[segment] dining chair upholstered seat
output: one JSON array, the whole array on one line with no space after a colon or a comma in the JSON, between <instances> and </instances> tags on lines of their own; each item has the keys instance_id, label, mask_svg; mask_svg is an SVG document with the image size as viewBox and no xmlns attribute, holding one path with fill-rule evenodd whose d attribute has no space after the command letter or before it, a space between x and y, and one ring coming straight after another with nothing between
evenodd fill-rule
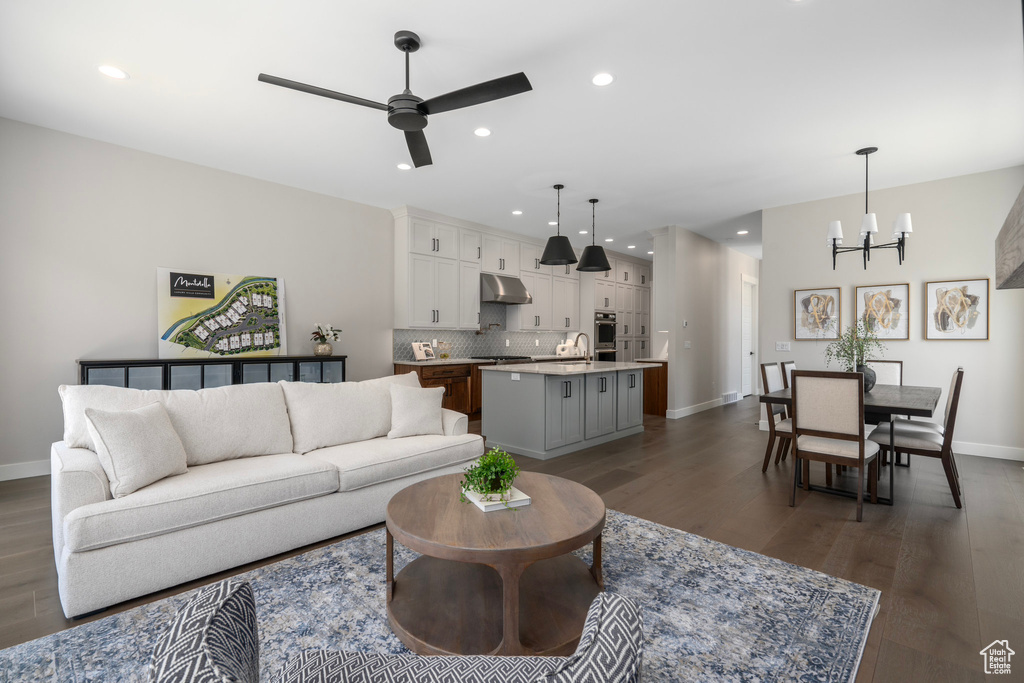
<instances>
[{"instance_id":1,"label":"dining chair upholstered seat","mask_svg":"<svg viewBox=\"0 0 1024 683\"><path fill-rule=\"evenodd\" d=\"M798 442L798 446L802 450L848 458L856 461L859 457L860 446L855 442L815 436L800 436ZM864 448L865 456L878 454L879 444L874 442L866 442Z\"/></svg>"},{"instance_id":2,"label":"dining chair upholstered seat","mask_svg":"<svg viewBox=\"0 0 1024 683\"><path fill-rule=\"evenodd\" d=\"M803 371L794 370L792 377L792 393L794 448L794 475L790 506L795 506L797 483L803 466L805 489L810 489L808 461L820 461L829 466L840 465L857 469L857 521L862 521L865 475L869 486L871 501L877 502L877 473L879 444L865 440L863 373Z\"/></svg>"},{"instance_id":3,"label":"dining chair upholstered seat","mask_svg":"<svg viewBox=\"0 0 1024 683\"><path fill-rule=\"evenodd\" d=\"M775 430L777 434L792 434L792 419L788 418L775 423Z\"/></svg>"},{"instance_id":4,"label":"dining chair upholstered seat","mask_svg":"<svg viewBox=\"0 0 1024 683\"><path fill-rule=\"evenodd\" d=\"M962 368L958 368L953 374L944 412L942 425L928 422L894 419L892 425L892 439L896 443L890 444L890 422L882 422L871 433L868 439L879 444L883 454L891 450L916 455L922 455L939 458L942 462L949 486L957 508L962 507L958 472L952 447L953 434L964 373Z\"/></svg>"}]
</instances>

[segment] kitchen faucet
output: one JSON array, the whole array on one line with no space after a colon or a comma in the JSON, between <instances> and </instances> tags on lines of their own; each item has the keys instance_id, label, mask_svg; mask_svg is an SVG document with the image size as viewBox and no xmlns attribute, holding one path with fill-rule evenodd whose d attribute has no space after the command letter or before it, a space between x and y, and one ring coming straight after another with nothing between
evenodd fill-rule
<instances>
[{"instance_id":1,"label":"kitchen faucet","mask_svg":"<svg viewBox=\"0 0 1024 683\"><path fill-rule=\"evenodd\" d=\"M584 332L579 332L576 336L574 343L574 348L579 348L579 340L581 336L586 337L587 341L587 345L586 346L588 354L589 354L590 350L591 343L590 338L588 334ZM592 364L592 356L590 355L586 355L585 359L586 364Z\"/></svg>"}]
</instances>

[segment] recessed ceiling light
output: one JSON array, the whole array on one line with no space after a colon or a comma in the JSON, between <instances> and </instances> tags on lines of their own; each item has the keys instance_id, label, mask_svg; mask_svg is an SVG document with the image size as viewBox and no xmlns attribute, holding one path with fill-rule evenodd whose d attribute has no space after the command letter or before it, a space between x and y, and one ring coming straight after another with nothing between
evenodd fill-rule
<instances>
[{"instance_id":1,"label":"recessed ceiling light","mask_svg":"<svg viewBox=\"0 0 1024 683\"><path fill-rule=\"evenodd\" d=\"M400 163L396 165L399 170L409 170L412 168L410 164L404 163Z\"/></svg>"},{"instance_id":2,"label":"recessed ceiling light","mask_svg":"<svg viewBox=\"0 0 1024 683\"><path fill-rule=\"evenodd\" d=\"M556 221L549 221L548 224L550 226L554 226L558 225L558 222Z\"/></svg>"},{"instance_id":3,"label":"recessed ceiling light","mask_svg":"<svg viewBox=\"0 0 1024 683\"><path fill-rule=\"evenodd\" d=\"M654 253L654 251L649 251L647 252L649 255L653 255Z\"/></svg>"},{"instance_id":4,"label":"recessed ceiling light","mask_svg":"<svg viewBox=\"0 0 1024 683\"><path fill-rule=\"evenodd\" d=\"M741 230L737 232L737 235L746 235L750 232L747 230Z\"/></svg>"},{"instance_id":5,"label":"recessed ceiling light","mask_svg":"<svg viewBox=\"0 0 1024 683\"><path fill-rule=\"evenodd\" d=\"M584 235L588 234L588 231L584 230L580 230L579 233L579 234Z\"/></svg>"},{"instance_id":6,"label":"recessed ceiling light","mask_svg":"<svg viewBox=\"0 0 1024 683\"><path fill-rule=\"evenodd\" d=\"M613 238L605 238L605 241L608 242L612 242L614 241Z\"/></svg>"},{"instance_id":7,"label":"recessed ceiling light","mask_svg":"<svg viewBox=\"0 0 1024 683\"><path fill-rule=\"evenodd\" d=\"M102 74L115 79L124 80L129 78L129 75L121 69L111 65L101 65L98 69Z\"/></svg>"},{"instance_id":8,"label":"recessed ceiling light","mask_svg":"<svg viewBox=\"0 0 1024 683\"><path fill-rule=\"evenodd\" d=\"M599 86L607 86L613 82L614 78L611 74L607 73L599 73L592 78L592 84Z\"/></svg>"},{"instance_id":9,"label":"recessed ceiling light","mask_svg":"<svg viewBox=\"0 0 1024 683\"><path fill-rule=\"evenodd\" d=\"M635 245L629 245L628 244L627 249L635 249Z\"/></svg>"},{"instance_id":10,"label":"recessed ceiling light","mask_svg":"<svg viewBox=\"0 0 1024 683\"><path fill-rule=\"evenodd\" d=\"M479 127L474 131L475 135L481 137L486 137L492 134L489 129L483 127Z\"/></svg>"},{"instance_id":11,"label":"recessed ceiling light","mask_svg":"<svg viewBox=\"0 0 1024 683\"><path fill-rule=\"evenodd\" d=\"M522 215L523 212L520 210L515 210L511 212L514 215Z\"/></svg>"}]
</instances>

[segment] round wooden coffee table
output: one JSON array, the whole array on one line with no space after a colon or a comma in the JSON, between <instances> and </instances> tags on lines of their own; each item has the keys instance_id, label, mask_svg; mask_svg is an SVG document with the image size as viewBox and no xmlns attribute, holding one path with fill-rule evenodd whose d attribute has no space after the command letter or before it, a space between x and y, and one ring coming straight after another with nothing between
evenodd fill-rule
<instances>
[{"instance_id":1,"label":"round wooden coffee table","mask_svg":"<svg viewBox=\"0 0 1024 683\"><path fill-rule=\"evenodd\" d=\"M394 496L387 507L387 612L390 626L405 645L418 654L571 655L578 642L590 603L603 588L601 565L601 535L605 522L605 507L601 498L588 488L565 479L537 473L521 473L514 485L532 498L530 506L485 513L471 503L460 502L460 474L441 476L411 485ZM422 555L393 576L393 540ZM589 567L570 552L593 541L593 564Z\"/></svg>"}]
</instances>

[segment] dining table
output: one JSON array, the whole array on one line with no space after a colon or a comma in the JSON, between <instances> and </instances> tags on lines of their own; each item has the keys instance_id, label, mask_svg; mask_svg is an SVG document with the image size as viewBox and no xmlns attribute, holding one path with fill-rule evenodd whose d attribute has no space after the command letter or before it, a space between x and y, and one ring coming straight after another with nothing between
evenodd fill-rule
<instances>
[{"instance_id":1,"label":"dining table","mask_svg":"<svg viewBox=\"0 0 1024 683\"><path fill-rule=\"evenodd\" d=\"M889 444L895 444L893 416L930 417L934 415L942 390L938 387L915 386L876 384L872 389L864 394L864 413L886 418L889 423L890 437ZM792 397L790 387L760 395L760 402L767 404L781 404L785 406L792 416ZM889 470L889 497L877 497L879 503L892 505L894 497L894 473L896 461L894 452ZM812 487L816 490L843 495L851 495L846 490L821 487Z\"/></svg>"}]
</instances>

